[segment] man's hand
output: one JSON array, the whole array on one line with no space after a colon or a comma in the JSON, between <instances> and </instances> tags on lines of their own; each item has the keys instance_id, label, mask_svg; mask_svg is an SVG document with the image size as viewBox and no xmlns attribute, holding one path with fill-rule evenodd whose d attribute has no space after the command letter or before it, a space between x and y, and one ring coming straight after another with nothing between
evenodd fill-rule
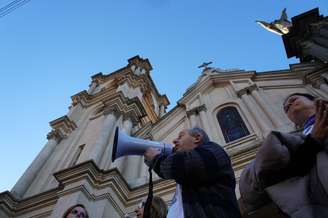
<instances>
[{"instance_id":1,"label":"man's hand","mask_svg":"<svg viewBox=\"0 0 328 218\"><path fill-rule=\"evenodd\" d=\"M146 161L151 162L155 157L156 156L161 153L161 150L153 148L149 147L151 148L149 148L145 151L144 156Z\"/></svg>"},{"instance_id":2,"label":"man's hand","mask_svg":"<svg viewBox=\"0 0 328 218\"><path fill-rule=\"evenodd\" d=\"M319 99L315 101L316 111L315 119L315 123L313 127L313 129L311 133L311 137L322 143L328 136L328 103L325 101Z\"/></svg>"}]
</instances>

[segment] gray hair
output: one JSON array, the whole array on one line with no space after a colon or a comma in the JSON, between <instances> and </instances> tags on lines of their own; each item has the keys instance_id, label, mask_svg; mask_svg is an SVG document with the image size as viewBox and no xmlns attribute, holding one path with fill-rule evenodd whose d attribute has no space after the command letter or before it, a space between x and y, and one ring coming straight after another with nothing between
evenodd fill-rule
<instances>
[{"instance_id":1,"label":"gray hair","mask_svg":"<svg viewBox=\"0 0 328 218\"><path fill-rule=\"evenodd\" d=\"M198 127L195 127L188 129L188 133L192 136L199 135L202 137L202 143L206 144L206 142L207 144L210 140L206 132L202 129Z\"/></svg>"}]
</instances>

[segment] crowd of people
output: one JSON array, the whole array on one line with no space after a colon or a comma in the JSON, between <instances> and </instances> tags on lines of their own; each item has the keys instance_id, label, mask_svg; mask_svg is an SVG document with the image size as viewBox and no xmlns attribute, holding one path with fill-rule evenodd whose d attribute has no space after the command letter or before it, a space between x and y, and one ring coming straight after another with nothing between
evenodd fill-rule
<instances>
[{"instance_id":1,"label":"crowd of people","mask_svg":"<svg viewBox=\"0 0 328 218\"><path fill-rule=\"evenodd\" d=\"M282 105L287 116L295 125L297 131L290 133L273 131L264 139L262 144L259 148L255 158L244 170L240 178L239 185L241 197L238 205L235 192L236 182L230 159L227 154L221 146L211 141L203 129L195 127L181 131L173 143L175 147L173 154L163 154L160 150L149 147L144 155L146 161L161 178L175 180L176 184L176 190L170 208L158 195L152 198L148 216L152 218L239 218L253 212L262 206L270 202L274 203L285 217L298 218L323 218L328 217L328 149L327 145L328 129L328 103L311 95L302 93L295 93L288 96ZM83 205L76 205L65 213L64 218L80 217L87 218L88 214ZM146 218L144 204L135 210L137 218Z\"/></svg>"}]
</instances>

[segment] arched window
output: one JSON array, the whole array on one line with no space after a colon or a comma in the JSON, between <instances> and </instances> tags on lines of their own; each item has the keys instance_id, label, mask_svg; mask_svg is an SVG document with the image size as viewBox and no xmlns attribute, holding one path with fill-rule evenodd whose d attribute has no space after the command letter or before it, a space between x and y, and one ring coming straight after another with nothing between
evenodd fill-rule
<instances>
[{"instance_id":1,"label":"arched window","mask_svg":"<svg viewBox=\"0 0 328 218\"><path fill-rule=\"evenodd\" d=\"M236 108L231 106L229 106L220 110L217 114L217 118L223 134L226 142L230 142L238 139L248 135L250 134L246 126Z\"/></svg>"}]
</instances>

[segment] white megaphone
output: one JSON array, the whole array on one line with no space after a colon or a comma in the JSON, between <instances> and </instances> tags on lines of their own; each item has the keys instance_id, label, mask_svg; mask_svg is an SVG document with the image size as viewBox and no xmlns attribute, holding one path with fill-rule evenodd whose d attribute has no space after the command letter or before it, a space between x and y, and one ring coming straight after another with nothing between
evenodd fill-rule
<instances>
[{"instance_id":1,"label":"white megaphone","mask_svg":"<svg viewBox=\"0 0 328 218\"><path fill-rule=\"evenodd\" d=\"M128 155L137 155L141 156L145 154L146 149L150 147L158 149L162 151L162 153L167 154L171 154L173 150L173 146L170 144L168 144L161 142L146 140L129 136L129 135L122 131L120 131L118 127L116 127L113 146L112 155L112 162L114 162L117 158Z\"/></svg>"}]
</instances>

